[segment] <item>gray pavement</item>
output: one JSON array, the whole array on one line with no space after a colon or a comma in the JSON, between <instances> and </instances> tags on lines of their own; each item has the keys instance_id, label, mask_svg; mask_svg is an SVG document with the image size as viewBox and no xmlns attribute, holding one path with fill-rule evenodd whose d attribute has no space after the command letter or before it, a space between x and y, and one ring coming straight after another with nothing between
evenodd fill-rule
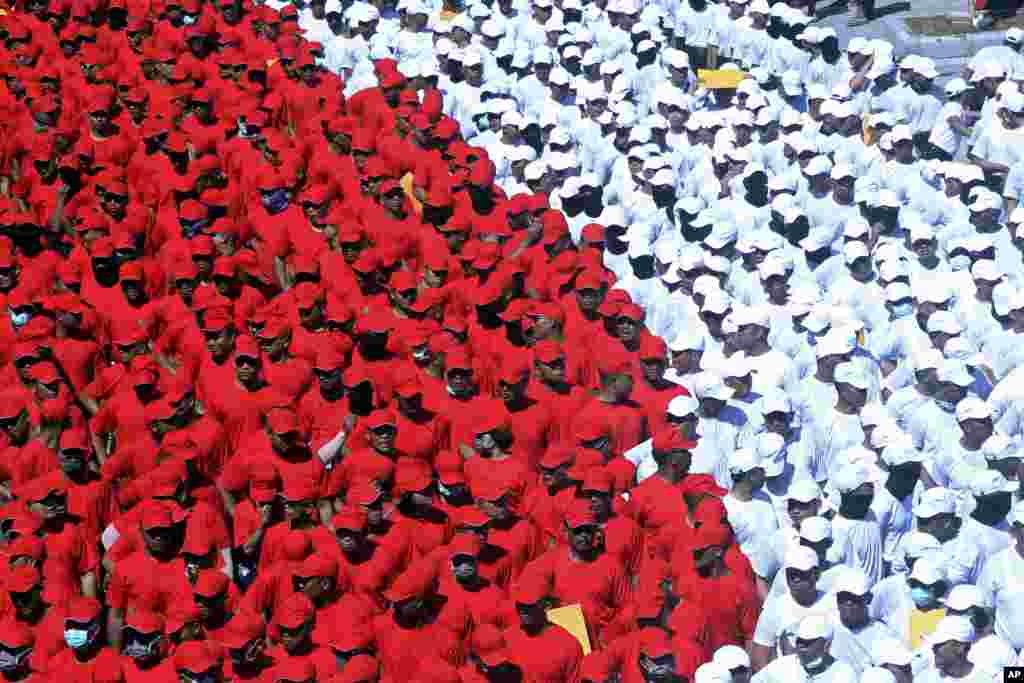
<instances>
[{"instance_id":1,"label":"gray pavement","mask_svg":"<svg viewBox=\"0 0 1024 683\"><path fill-rule=\"evenodd\" d=\"M921 16L968 16L966 0L911 0L907 2L892 0L878 0L876 7L877 18L863 26L853 27L849 26L849 12L841 5L830 5L821 0L818 5L819 18L815 25L832 27L837 32L841 45L845 46L851 38L859 36L870 39L882 39L892 43L897 59L906 54L917 54L935 59L940 76L940 84L959 74L961 67L980 47L1002 43L1003 31L972 32L954 36L932 37L912 34L906 29L905 18Z\"/></svg>"}]
</instances>

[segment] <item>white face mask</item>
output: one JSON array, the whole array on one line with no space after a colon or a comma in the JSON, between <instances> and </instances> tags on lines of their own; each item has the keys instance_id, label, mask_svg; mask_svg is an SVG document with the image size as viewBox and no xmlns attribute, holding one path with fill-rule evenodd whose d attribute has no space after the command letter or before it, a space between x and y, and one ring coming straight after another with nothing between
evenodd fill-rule
<instances>
[{"instance_id":1,"label":"white face mask","mask_svg":"<svg viewBox=\"0 0 1024 683\"><path fill-rule=\"evenodd\" d=\"M893 319L902 319L913 315L914 310L912 303L903 303L891 307Z\"/></svg>"},{"instance_id":2,"label":"white face mask","mask_svg":"<svg viewBox=\"0 0 1024 683\"><path fill-rule=\"evenodd\" d=\"M970 256L958 255L950 259L950 265L953 271L961 271L969 269L971 265Z\"/></svg>"},{"instance_id":3,"label":"white face mask","mask_svg":"<svg viewBox=\"0 0 1024 683\"><path fill-rule=\"evenodd\" d=\"M84 629L68 629L64 631L64 639L67 645L72 649L79 649L85 646L89 641L89 631Z\"/></svg>"},{"instance_id":4,"label":"white face mask","mask_svg":"<svg viewBox=\"0 0 1024 683\"><path fill-rule=\"evenodd\" d=\"M31 314L27 312L19 313L10 310L9 314L12 326L16 328L23 327L31 318Z\"/></svg>"}]
</instances>

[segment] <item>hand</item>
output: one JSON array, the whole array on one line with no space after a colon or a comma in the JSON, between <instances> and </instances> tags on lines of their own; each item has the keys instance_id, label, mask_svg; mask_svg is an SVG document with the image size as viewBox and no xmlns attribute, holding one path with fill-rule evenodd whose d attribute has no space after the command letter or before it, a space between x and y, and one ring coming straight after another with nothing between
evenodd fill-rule
<instances>
[{"instance_id":1,"label":"hand","mask_svg":"<svg viewBox=\"0 0 1024 683\"><path fill-rule=\"evenodd\" d=\"M342 428L348 435L352 432L356 424L357 420L355 415L349 414L343 419L342 424Z\"/></svg>"}]
</instances>

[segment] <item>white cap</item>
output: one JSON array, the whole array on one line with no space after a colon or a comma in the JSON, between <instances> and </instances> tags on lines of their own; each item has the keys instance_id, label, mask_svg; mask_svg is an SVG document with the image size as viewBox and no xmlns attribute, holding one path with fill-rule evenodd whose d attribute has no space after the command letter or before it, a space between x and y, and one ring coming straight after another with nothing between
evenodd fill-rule
<instances>
[{"instance_id":1,"label":"white cap","mask_svg":"<svg viewBox=\"0 0 1024 683\"><path fill-rule=\"evenodd\" d=\"M857 216L848 221L844 228L844 237L850 238L856 240L870 234L870 226L867 220L861 217ZM841 164L833 169L833 178L836 168L840 168Z\"/></svg>"},{"instance_id":2,"label":"white cap","mask_svg":"<svg viewBox=\"0 0 1024 683\"><path fill-rule=\"evenodd\" d=\"M1017 114L1024 113L1024 94L1015 91L1003 99L1001 106L1000 107Z\"/></svg>"},{"instance_id":3,"label":"white cap","mask_svg":"<svg viewBox=\"0 0 1024 683\"><path fill-rule=\"evenodd\" d=\"M761 466L765 472L766 477L772 478L781 475L785 469L786 461L785 440L781 435L770 432L762 432L755 437L754 447Z\"/></svg>"},{"instance_id":4,"label":"white cap","mask_svg":"<svg viewBox=\"0 0 1024 683\"><path fill-rule=\"evenodd\" d=\"M1024 204L1015 208L1010 214L1008 220L1009 223L1018 224L1024 223Z\"/></svg>"},{"instance_id":5,"label":"white cap","mask_svg":"<svg viewBox=\"0 0 1024 683\"><path fill-rule=\"evenodd\" d=\"M706 295L701 311L721 315L731 308L732 301L728 294L720 290L715 290Z\"/></svg>"},{"instance_id":6,"label":"white cap","mask_svg":"<svg viewBox=\"0 0 1024 683\"><path fill-rule=\"evenodd\" d=\"M512 126L518 128L523 128L525 121L522 115L518 111L512 110L513 111L508 111L502 114L500 120L501 126Z\"/></svg>"},{"instance_id":7,"label":"white cap","mask_svg":"<svg viewBox=\"0 0 1024 683\"><path fill-rule=\"evenodd\" d=\"M730 474L742 474L763 466L754 450L749 448L741 448L732 452L728 458L728 467Z\"/></svg>"},{"instance_id":8,"label":"white cap","mask_svg":"<svg viewBox=\"0 0 1024 683\"><path fill-rule=\"evenodd\" d=\"M821 490L817 483L811 479L805 478L793 482L786 494L786 499L795 500L801 503L809 503L816 500L820 500L822 496Z\"/></svg>"},{"instance_id":9,"label":"white cap","mask_svg":"<svg viewBox=\"0 0 1024 683\"><path fill-rule=\"evenodd\" d=\"M867 246L862 241L849 241L843 247L843 253L846 264L851 264L858 259L863 258L868 258L870 254Z\"/></svg>"},{"instance_id":10,"label":"white cap","mask_svg":"<svg viewBox=\"0 0 1024 683\"><path fill-rule=\"evenodd\" d=\"M694 382L694 396L699 399L704 398L710 398L722 400L727 400L732 397L733 392L729 387L725 385L723 379L717 374L705 371L696 375Z\"/></svg>"},{"instance_id":11,"label":"white cap","mask_svg":"<svg viewBox=\"0 0 1024 683\"><path fill-rule=\"evenodd\" d=\"M946 84L945 89L946 96L954 96L959 95L967 91L970 86L961 78L954 78Z\"/></svg>"},{"instance_id":12,"label":"white cap","mask_svg":"<svg viewBox=\"0 0 1024 683\"><path fill-rule=\"evenodd\" d=\"M985 419L993 416L993 411L991 406L985 401L973 396L968 396L957 404L955 412L957 421L962 421L970 419Z\"/></svg>"},{"instance_id":13,"label":"white cap","mask_svg":"<svg viewBox=\"0 0 1024 683\"><path fill-rule=\"evenodd\" d=\"M939 332L952 335L957 335L962 333L963 329L956 317L952 312L940 310L933 313L927 320L927 332L932 333Z\"/></svg>"},{"instance_id":14,"label":"white cap","mask_svg":"<svg viewBox=\"0 0 1024 683\"><path fill-rule=\"evenodd\" d=\"M993 259L982 259L975 261L971 269L972 277L976 280L980 280L988 282L999 282L1006 275Z\"/></svg>"},{"instance_id":15,"label":"white cap","mask_svg":"<svg viewBox=\"0 0 1024 683\"><path fill-rule=\"evenodd\" d=\"M850 463L843 466L831 475L831 482L839 493L849 493L872 481L872 476L868 468L859 463Z\"/></svg>"},{"instance_id":16,"label":"white cap","mask_svg":"<svg viewBox=\"0 0 1024 683\"><path fill-rule=\"evenodd\" d=\"M786 393L780 390L774 389L770 389L765 391L758 401L758 406L759 412L763 415L777 412L788 413L792 413L792 404Z\"/></svg>"},{"instance_id":17,"label":"white cap","mask_svg":"<svg viewBox=\"0 0 1024 683\"><path fill-rule=\"evenodd\" d=\"M924 455L914 447L912 441L896 442L883 448L881 457L883 463L890 467L896 467L908 463L919 463L924 461Z\"/></svg>"},{"instance_id":18,"label":"white cap","mask_svg":"<svg viewBox=\"0 0 1024 683\"><path fill-rule=\"evenodd\" d=\"M956 611L963 612L975 607L990 607L989 602L985 597L984 593L975 584L959 584L951 589L943 601L946 608Z\"/></svg>"},{"instance_id":19,"label":"white cap","mask_svg":"<svg viewBox=\"0 0 1024 683\"><path fill-rule=\"evenodd\" d=\"M850 40L846 50L850 53L859 54L870 54L870 49L868 40L862 37L855 37Z\"/></svg>"},{"instance_id":20,"label":"white cap","mask_svg":"<svg viewBox=\"0 0 1024 683\"><path fill-rule=\"evenodd\" d=\"M895 144L901 141L911 141L913 137L912 131L909 126L901 124L894 127L889 133L892 143Z\"/></svg>"},{"instance_id":21,"label":"white cap","mask_svg":"<svg viewBox=\"0 0 1024 683\"><path fill-rule=\"evenodd\" d=\"M912 659L912 653L906 646L902 640L894 637L886 637L875 641L875 646L872 651L874 664L878 666L886 664L899 667L910 666Z\"/></svg>"},{"instance_id":22,"label":"white cap","mask_svg":"<svg viewBox=\"0 0 1024 683\"><path fill-rule=\"evenodd\" d=\"M1004 38L1005 42L1017 45L1024 43L1024 30L1018 27L1013 27L1008 29Z\"/></svg>"},{"instance_id":23,"label":"white cap","mask_svg":"<svg viewBox=\"0 0 1024 683\"><path fill-rule=\"evenodd\" d=\"M667 407L667 413L675 417L680 418L695 414L699 407L699 402L691 396L677 396L670 401Z\"/></svg>"},{"instance_id":24,"label":"white cap","mask_svg":"<svg viewBox=\"0 0 1024 683\"><path fill-rule=\"evenodd\" d=\"M730 683L732 679L731 672L718 664L714 662L706 662L695 669L693 676L694 683Z\"/></svg>"},{"instance_id":25,"label":"white cap","mask_svg":"<svg viewBox=\"0 0 1024 683\"><path fill-rule=\"evenodd\" d=\"M870 385L870 380L860 365L852 362L844 362L837 366L834 373L834 382L848 384L859 389L867 389Z\"/></svg>"},{"instance_id":26,"label":"white cap","mask_svg":"<svg viewBox=\"0 0 1024 683\"><path fill-rule=\"evenodd\" d=\"M972 202L968 206L972 212L978 212L997 209L1002 209L1002 198L997 194L990 191L982 191L977 194Z\"/></svg>"},{"instance_id":27,"label":"white cap","mask_svg":"<svg viewBox=\"0 0 1024 683\"><path fill-rule=\"evenodd\" d=\"M684 331L675 337L668 345L669 350L674 352L691 351L704 351L706 345L706 341L704 335L696 332L688 331Z\"/></svg>"},{"instance_id":28,"label":"white cap","mask_svg":"<svg viewBox=\"0 0 1024 683\"><path fill-rule=\"evenodd\" d=\"M941 563L941 559L938 555L932 556L921 556L915 563L908 577L926 585L932 585L940 581L946 581L946 573Z\"/></svg>"},{"instance_id":29,"label":"white cap","mask_svg":"<svg viewBox=\"0 0 1024 683\"><path fill-rule=\"evenodd\" d=\"M704 240L704 244L714 249L719 249L735 241L737 236L738 229L736 223L731 222L719 222L714 225L711 232Z\"/></svg>"},{"instance_id":30,"label":"white cap","mask_svg":"<svg viewBox=\"0 0 1024 683\"><path fill-rule=\"evenodd\" d=\"M1017 483L1008 481L1005 476L996 470L992 469L980 469L971 477L970 484L970 490L972 495L976 497L991 495L999 493L1013 493L1017 488Z\"/></svg>"},{"instance_id":31,"label":"white cap","mask_svg":"<svg viewBox=\"0 0 1024 683\"><path fill-rule=\"evenodd\" d=\"M889 302L899 301L905 299L912 298L911 288L906 284L902 282L893 282L886 286L885 291L886 300Z\"/></svg>"},{"instance_id":32,"label":"white cap","mask_svg":"<svg viewBox=\"0 0 1024 683\"><path fill-rule=\"evenodd\" d=\"M958 497L953 491L939 486L925 491L913 509L914 516L927 519L942 514L955 514L958 506Z\"/></svg>"},{"instance_id":33,"label":"white cap","mask_svg":"<svg viewBox=\"0 0 1024 683\"><path fill-rule=\"evenodd\" d=\"M813 176L820 175L829 174L832 168L832 163L825 155L820 155L811 159L804 170L804 175L811 177Z\"/></svg>"},{"instance_id":34,"label":"white cap","mask_svg":"<svg viewBox=\"0 0 1024 683\"><path fill-rule=\"evenodd\" d=\"M987 461L999 461L1010 458L1019 457L1019 453L1008 437L1000 432L994 432L982 445L981 450Z\"/></svg>"},{"instance_id":35,"label":"white cap","mask_svg":"<svg viewBox=\"0 0 1024 683\"><path fill-rule=\"evenodd\" d=\"M749 655L743 648L735 645L726 645L721 647L714 653L712 662L730 672L735 669L743 667L750 668L751 662Z\"/></svg>"},{"instance_id":36,"label":"white cap","mask_svg":"<svg viewBox=\"0 0 1024 683\"><path fill-rule=\"evenodd\" d=\"M821 516L805 518L801 523L798 532L800 539L816 544L832 538L832 526L829 519Z\"/></svg>"},{"instance_id":37,"label":"white cap","mask_svg":"<svg viewBox=\"0 0 1024 683\"><path fill-rule=\"evenodd\" d=\"M817 358L822 358L833 355L846 355L853 351L855 347L854 341L851 335L842 330L831 330L820 338L815 348Z\"/></svg>"},{"instance_id":38,"label":"white cap","mask_svg":"<svg viewBox=\"0 0 1024 683\"><path fill-rule=\"evenodd\" d=\"M784 559L785 568L795 569L799 571L808 571L815 569L819 566L819 561L817 553L810 548L803 546L794 546L787 550Z\"/></svg>"},{"instance_id":39,"label":"white cap","mask_svg":"<svg viewBox=\"0 0 1024 683\"><path fill-rule=\"evenodd\" d=\"M962 616L947 616L940 621L933 632L926 638L926 642L931 646L937 645L952 641L963 643L973 643L977 637L975 629L970 620Z\"/></svg>"},{"instance_id":40,"label":"white cap","mask_svg":"<svg viewBox=\"0 0 1024 683\"><path fill-rule=\"evenodd\" d=\"M548 169L546 163L540 160L529 163L524 170L524 176L527 181L533 181L538 180L544 176Z\"/></svg>"},{"instance_id":41,"label":"white cap","mask_svg":"<svg viewBox=\"0 0 1024 683\"><path fill-rule=\"evenodd\" d=\"M961 387L968 387L973 383L974 379L967 370L965 364L961 361L953 359L947 359L938 367L937 381L941 383L952 383Z\"/></svg>"},{"instance_id":42,"label":"white cap","mask_svg":"<svg viewBox=\"0 0 1024 683\"><path fill-rule=\"evenodd\" d=\"M809 640L822 639L831 640L834 632L830 619L824 615L813 614L803 618L800 622L795 635L797 639L804 640Z\"/></svg>"},{"instance_id":43,"label":"white cap","mask_svg":"<svg viewBox=\"0 0 1024 683\"><path fill-rule=\"evenodd\" d=\"M871 582L869 578L861 568L849 567L842 571L833 586L833 590L836 594L845 592L861 597L868 594L871 589Z\"/></svg>"}]
</instances>

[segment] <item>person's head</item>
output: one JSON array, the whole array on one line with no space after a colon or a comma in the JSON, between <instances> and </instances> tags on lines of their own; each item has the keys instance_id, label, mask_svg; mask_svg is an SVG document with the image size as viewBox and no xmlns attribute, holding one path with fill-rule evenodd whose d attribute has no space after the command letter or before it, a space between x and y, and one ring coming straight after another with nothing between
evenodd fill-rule
<instances>
[{"instance_id":1,"label":"person's head","mask_svg":"<svg viewBox=\"0 0 1024 683\"><path fill-rule=\"evenodd\" d=\"M316 610L312 602L304 594L296 592L286 599L275 612L274 619L278 634L278 639L282 647L288 654L296 655L310 643L315 621Z\"/></svg>"},{"instance_id":2,"label":"person's head","mask_svg":"<svg viewBox=\"0 0 1024 683\"><path fill-rule=\"evenodd\" d=\"M163 503L157 503L147 508L142 517L141 524L143 541L146 551L151 555L157 558L164 559L175 556L180 548L184 535L184 516L182 512L176 510L170 505Z\"/></svg>"},{"instance_id":3,"label":"person's head","mask_svg":"<svg viewBox=\"0 0 1024 683\"><path fill-rule=\"evenodd\" d=\"M941 564L941 559L933 556L928 556L917 559L906 580L909 596L916 607L921 610L930 610L939 608L949 588L949 584Z\"/></svg>"},{"instance_id":4,"label":"person's head","mask_svg":"<svg viewBox=\"0 0 1024 683\"><path fill-rule=\"evenodd\" d=\"M155 666L165 658L168 646L164 629L164 618L154 613L140 609L130 612L125 620L122 632L122 654L131 659L140 668L146 670Z\"/></svg>"},{"instance_id":5,"label":"person's head","mask_svg":"<svg viewBox=\"0 0 1024 683\"><path fill-rule=\"evenodd\" d=\"M802 479L793 483L787 495L786 504L787 513L795 529L799 529L804 520L818 516L821 510L822 501L820 488L812 479Z\"/></svg>"},{"instance_id":6,"label":"person's head","mask_svg":"<svg viewBox=\"0 0 1024 683\"><path fill-rule=\"evenodd\" d=\"M7 584L8 595L16 618L23 622L30 624L36 624L45 613L47 605L43 598L43 579L38 568L27 565L21 565L11 568Z\"/></svg>"},{"instance_id":7,"label":"person's head","mask_svg":"<svg viewBox=\"0 0 1024 683\"><path fill-rule=\"evenodd\" d=\"M544 627L548 622L546 610L550 588L544 575L540 572L527 571L522 574L512 588L512 595L519 621L520 628L528 633L535 633Z\"/></svg>"},{"instance_id":8,"label":"person's head","mask_svg":"<svg viewBox=\"0 0 1024 683\"><path fill-rule=\"evenodd\" d=\"M860 568L848 568L838 579L834 588L836 595L839 616L842 624L847 628L856 631L869 623L869 607L873 597L871 591L870 581L865 573Z\"/></svg>"},{"instance_id":9,"label":"person's head","mask_svg":"<svg viewBox=\"0 0 1024 683\"><path fill-rule=\"evenodd\" d=\"M297 593L301 593L315 605L322 605L330 601L336 592L338 580L338 561L326 553L321 551L313 554L306 558L294 573L292 578L293 588Z\"/></svg>"},{"instance_id":10,"label":"person's head","mask_svg":"<svg viewBox=\"0 0 1024 683\"><path fill-rule=\"evenodd\" d=\"M697 443L684 437L678 427L670 426L658 431L652 440L652 455L662 475L671 481L677 481L683 478L689 471L692 461L692 451L696 448Z\"/></svg>"},{"instance_id":11,"label":"person's head","mask_svg":"<svg viewBox=\"0 0 1024 683\"><path fill-rule=\"evenodd\" d=\"M786 584L790 594L799 604L806 605L812 604L816 599L818 594L817 587L819 569L819 558L813 549L802 546L797 546L789 549L786 553L784 560L784 568Z\"/></svg>"},{"instance_id":12,"label":"person's head","mask_svg":"<svg viewBox=\"0 0 1024 683\"><path fill-rule=\"evenodd\" d=\"M833 634L833 626L824 615L811 615L803 618L796 631L795 644L796 654L802 668L813 675L820 673L829 666L831 658L830 651Z\"/></svg>"},{"instance_id":13,"label":"person's head","mask_svg":"<svg viewBox=\"0 0 1024 683\"><path fill-rule=\"evenodd\" d=\"M869 379L861 366L852 362L846 362L837 366L834 373L834 385L841 401L853 410L860 410L867 402Z\"/></svg>"},{"instance_id":14,"label":"person's head","mask_svg":"<svg viewBox=\"0 0 1024 683\"><path fill-rule=\"evenodd\" d=\"M765 467L754 450L750 448L741 448L729 455L729 472L732 478L734 487L746 487L753 491L759 490L763 486L765 478Z\"/></svg>"},{"instance_id":15,"label":"person's head","mask_svg":"<svg viewBox=\"0 0 1024 683\"><path fill-rule=\"evenodd\" d=\"M947 616L938 623L935 630L927 639L927 643L931 648L934 659L935 667L942 675L954 678L961 678L965 672L970 670L968 656L971 646L977 638L976 631L969 619L962 616Z\"/></svg>"}]
</instances>

